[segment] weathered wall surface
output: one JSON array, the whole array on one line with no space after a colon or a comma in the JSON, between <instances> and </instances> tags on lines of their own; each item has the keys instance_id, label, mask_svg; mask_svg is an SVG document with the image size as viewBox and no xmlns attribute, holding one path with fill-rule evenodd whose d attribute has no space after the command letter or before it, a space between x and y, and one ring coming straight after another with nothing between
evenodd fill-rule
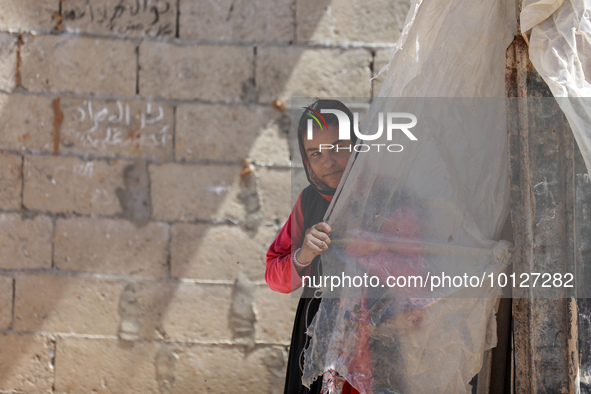
<instances>
[{"instance_id":1,"label":"weathered wall surface","mask_svg":"<svg viewBox=\"0 0 591 394\"><path fill-rule=\"evenodd\" d=\"M289 118L271 103L294 96L370 96L378 89L368 81L386 63L408 9L407 1L297 0L223 1L155 0L1 0L0 31L0 392L108 393L282 392L286 356L296 299L270 291L264 282L265 251L291 210L288 133Z\"/></svg>"}]
</instances>

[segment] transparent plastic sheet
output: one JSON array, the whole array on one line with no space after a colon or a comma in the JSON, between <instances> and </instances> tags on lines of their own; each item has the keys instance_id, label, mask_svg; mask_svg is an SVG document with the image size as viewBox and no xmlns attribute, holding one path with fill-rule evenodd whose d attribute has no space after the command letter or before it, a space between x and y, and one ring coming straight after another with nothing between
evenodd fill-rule
<instances>
[{"instance_id":1,"label":"transparent plastic sheet","mask_svg":"<svg viewBox=\"0 0 591 394\"><path fill-rule=\"evenodd\" d=\"M529 35L529 53L530 59L535 68L549 86L554 97L567 98L558 102L569 122L571 129L584 159L588 172L591 173L591 108L580 98L591 97L591 23L589 15L591 11L591 2L583 0L524 0L520 17L522 33Z\"/></svg>"},{"instance_id":2,"label":"transparent plastic sheet","mask_svg":"<svg viewBox=\"0 0 591 394\"><path fill-rule=\"evenodd\" d=\"M508 211L508 191L504 95L505 51L516 32L514 2L452 1L413 1L401 36L387 70L387 77L361 128L363 134L372 134L377 129L381 112L408 112L429 125L414 142L402 133L361 143L401 144L404 152L383 154L359 153L349 164L346 180L326 215L333 229L331 251L323 255L323 275L338 274L348 267L347 274L371 273L372 257L382 252L390 255L385 258L396 262L392 268L421 276L429 269L446 269L479 273L504 271L509 247L496 241ZM305 356L303 383L308 386L326 371L336 371L362 393L389 393L470 392L469 381L480 369L484 352L496 344L494 315L499 294L496 288L478 298L466 298L449 288L434 292L418 289L372 294L365 287L339 287L333 294L325 288L320 308L308 330L312 338ZM495 97L503 99L472 108L465 102L441 99L436 103L419 98L409 102L408 97ZM378 245L387 244L393 248L363 253L376 240ZM437 127L446 122L462 124L459 128Z\"/></svg>"},{"instance_id":3,"label":"transparent plastic sheet","mask_svg":"<svg viewBox=\"0 0 591 394\"><path fill-rule=\"evenodd\" d=\"M416 115L417 125L410 130L418 139L412 142L402 131L393 132L391 140L385 131L379 139L359 143L356 157L328 220L332 227L331 248L323 254L323 278L342 278L338 286L333 280L323 284L323 301L310 329L312 340L306 356L305 377L313 378L328 370L336 371L363 393L380 393L463 392L469 390L468 382L479 370L484 350L495 344L495 335L486 335L494 324L495 298L500 295L500 288L486 285L473 288L449 285L433 287L433 277L480 277L504 272L509 261L508 243L495 241L507 214L508 204L505 107L505 98L417 98L395 99L376 98L370 109L366 134L378 129L381 118L385 130L387 112ZM403 283L390 287L387 276L405 278ZM376 278L367 286L361 283L361 278ZM373 109L380 109L375 117L370 117ZM410 284L410 280L420 280L422 284ZM345 278L357 278L348 283Z\"/></svg>"}]
</instances>

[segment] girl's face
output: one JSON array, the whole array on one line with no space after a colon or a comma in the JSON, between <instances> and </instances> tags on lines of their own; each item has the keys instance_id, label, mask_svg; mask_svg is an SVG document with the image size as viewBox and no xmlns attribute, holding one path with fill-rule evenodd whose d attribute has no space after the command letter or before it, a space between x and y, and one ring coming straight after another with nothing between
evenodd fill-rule
<instances>
[{"instance_id":1,"label":"girl's face","mask_svg":"<svg viewBox=\"0 0 591 394\"><path fill-rule=\"evenodd\" d=\"M352 150L351 140L339 140L338 125L328 125L328 130L322 130L316 127L313 130L313 139L309 140L304 135L304 148L311 168L317 178L331 188L337 188L346 166Z\"/></svg>"}]
</instances>

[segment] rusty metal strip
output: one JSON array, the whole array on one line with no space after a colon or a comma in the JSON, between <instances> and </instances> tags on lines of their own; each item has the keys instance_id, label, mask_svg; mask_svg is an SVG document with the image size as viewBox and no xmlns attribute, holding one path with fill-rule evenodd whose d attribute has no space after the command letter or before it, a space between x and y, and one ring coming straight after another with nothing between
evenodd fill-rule
<instances>
[{"instance_id":1,"label":"rusty metal strip","mask_svg":"<svg viewBox=\"0 0 591 394\"><path fill-rule=\"evenodd\" d=\"M574 266L572 251L574 247L573 212L573 138L565 118L553 99L535 100L542 97L551 97L548 87L533 68L528 58L527 44L519 35L507 52L506 87L508 127L508 145L511 187L511 217L513 225L515 245L513 260L515 273L540 272L556 273L573 272ZM578 363L576 355L577 337L576 310L575 301L560 290L555 293L556 298L544 299L537 297L534 289L515 288L514 293L513 309L515 382L514 393L559 392L578 393Z\"/></svg>"}]
</instances>

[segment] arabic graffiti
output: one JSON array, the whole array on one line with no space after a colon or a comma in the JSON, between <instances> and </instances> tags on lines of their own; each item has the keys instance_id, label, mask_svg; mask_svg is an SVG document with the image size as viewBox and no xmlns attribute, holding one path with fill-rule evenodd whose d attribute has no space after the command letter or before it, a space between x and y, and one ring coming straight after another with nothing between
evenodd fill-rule
<instances>
[{"instance_id":1,"label":"arabic graffiti","mask_svg":"<svg viewBox=\"0 0 591 394\"><path fill-rule=\"evenodd\" d=\"M129 102L116 101L102 104L85 99L81 104L67 108L66 124L64 128L64 144L68 147L81 143L83 148L91 148L91 150L108 150L112 153L130 153L126 147L134 148L138 150L163 150L167 151L170 147L171 136L172 110L161 105L148 102L135 101Z\"/></svg>"},{"instance_id":2,"label":"arabic graffiti","mask_svg":"<svg viewBox=\"0 0 591 394\"><path fill-rule=\"evenodd\" d=\"M171 1L157 0L127 0L95 1L91 4L90 0L74 0L72 1L64 1L62 13L65 23L66 29L89 31L104 30L120 35L145 35L151 37L161 37L175 35L176 11L171 5Z\"/></svg>"}]
</instances>

